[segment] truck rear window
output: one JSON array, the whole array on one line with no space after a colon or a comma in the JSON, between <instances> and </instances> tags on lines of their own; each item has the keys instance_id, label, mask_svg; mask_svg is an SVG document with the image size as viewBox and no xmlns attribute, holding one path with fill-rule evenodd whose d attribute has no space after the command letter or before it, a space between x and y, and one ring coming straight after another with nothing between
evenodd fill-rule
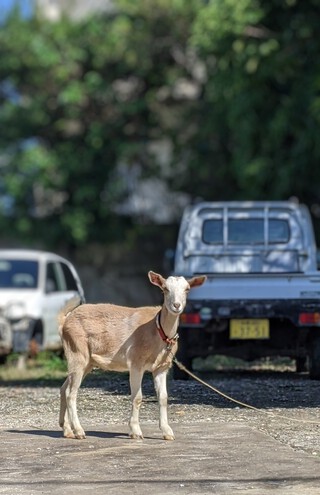
<instances>
[{"instance_id":1,"label":"truck rear window","mask_svg":"<svg viewBox=\"0 0 320 495\"><path fill-rule=\"evenodd\" d=\"M228 219L226 234L228 244L265 244L264 219ZM290 236L290 231L288 221L280 219L268 219L268 237L267 241L269 244L288 243ZM202 234L203 242L210 244L223 244L223 219L208 219L203 222L203 232Z\"/></svg>"}]
</instances>

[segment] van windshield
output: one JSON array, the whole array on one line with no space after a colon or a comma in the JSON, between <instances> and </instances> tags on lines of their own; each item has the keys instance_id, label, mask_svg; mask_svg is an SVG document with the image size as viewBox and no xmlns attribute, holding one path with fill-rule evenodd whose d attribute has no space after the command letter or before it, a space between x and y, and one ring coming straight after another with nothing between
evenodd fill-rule
<instances>
[{"instance_id":1,"label":"van windshield","mask_svg":"<svg viewBox=\"0 0 320 495\"><path fill-rule=\"evenodd\" d=\"M13 289L18 288L31 289L35 289L38 284L38 277L39 267L37 261L30 260L4 259L0 259L0 288L4 288Z\"/></svg>"}]
</instances>

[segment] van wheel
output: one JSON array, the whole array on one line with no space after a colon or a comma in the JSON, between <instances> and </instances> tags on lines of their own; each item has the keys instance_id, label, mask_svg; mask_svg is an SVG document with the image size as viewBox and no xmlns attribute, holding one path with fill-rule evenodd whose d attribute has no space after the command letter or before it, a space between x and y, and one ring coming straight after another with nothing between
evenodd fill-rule
<instances>
[{"instance_id":1,"label":"van wheel","mask_svg":"<svg viewBox=\"0 0 320 495\"><path fill-rule=\"evenodd\" d=\"M318 334L313 336L311 343L309 354L310 368L309 374L312 379L320 380L320 334Z\"/></svg>"}]
</instances>

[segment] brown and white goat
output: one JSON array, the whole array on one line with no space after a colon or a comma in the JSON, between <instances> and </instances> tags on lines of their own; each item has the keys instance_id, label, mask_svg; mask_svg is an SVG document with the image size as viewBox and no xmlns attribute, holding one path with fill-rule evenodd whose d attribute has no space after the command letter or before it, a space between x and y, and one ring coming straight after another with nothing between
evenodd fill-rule
<instances>
[{"instance_id":1,"label":"brown and white goat","mask_svg":"<svg viewBox=\"0 0 320 495\"><path fill-rule=\"evenodd\" d=\"M133 308L107 304L86 304L78 306L79 302L71 300L59 315L59 329L68 365L68 376L61 388L60 421L64 436L70 438L85 439L85 433L78 419L76 400L78 390L84 377L95 367L115 371L129 371L132 405L131 417L129 424L131 438L138 439L143 438L139 423L139 411L142 400L141 382L145 371L152 372L159 405L160 418L159 425L165 440L174 440L174 435L167 418L167 394L166 377L177 349L177 344L179 316L185 307L188 292L190 288L202 285L207 277L197 276L187 280L183 277L175 277L171 276L166 279L159 274L149 271L148 276L151 283L163 290L164 300L162 307L145 307Z\"/></svg>"}]
</instances>

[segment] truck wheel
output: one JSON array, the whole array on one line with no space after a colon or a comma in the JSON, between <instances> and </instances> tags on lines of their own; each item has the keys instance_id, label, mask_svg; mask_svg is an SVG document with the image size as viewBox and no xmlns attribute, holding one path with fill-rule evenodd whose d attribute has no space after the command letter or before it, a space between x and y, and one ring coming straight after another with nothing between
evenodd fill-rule
<instances>
[{"instance_id":1,"label":"truck wheel","mask_svg":"<svg viewBox=\"0 0 320 495\"><path fill-rule=\"evenodd\" d=\"M307 359L304 355L303 357L300 357L296 358L296 372L299 373L308 371L308 366Z\"/></svg>"},{"instance_id":2,"label":"truck wheel","mask_svg":"<svg viewBox=\"0 0 320 495\"><path fill-rule=\"evenodd\" d=\"M320 380L320 334L318 334L313 337L310 348L309 361L310 359L310 369L309 374L312 379Z\"/></svg>"}]
</instances>

